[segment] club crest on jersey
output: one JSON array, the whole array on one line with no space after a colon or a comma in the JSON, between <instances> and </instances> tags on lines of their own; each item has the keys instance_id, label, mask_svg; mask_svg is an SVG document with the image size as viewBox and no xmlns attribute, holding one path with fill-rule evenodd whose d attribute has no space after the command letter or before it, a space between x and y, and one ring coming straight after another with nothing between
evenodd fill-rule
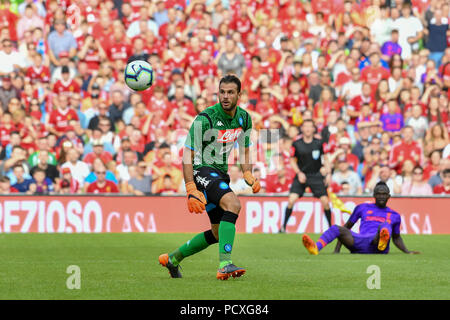
<instances>
[{"instance_id":1,"label":"club crest on jersey","mask_svg":"<svg viewBox=\"0 0 450 320\"><path fill-rule=\"evenodd\" d=\"M320 156L320 150L313 150L312 152L312 156L314 160L318 160Z\"/></svg>"},{"instance_id":2,"label":"club crest on jersey","mask_svg":"<svg viewBox=\"0 0 450 320\"><path fill-rule=\"evenodd\" d=\"M242 131L242 129L240 128L235 128L237 129L219 130L218 129L218 133L217 142L227 143L236 141L239 135Z\"/></svg>"}]
</instances>

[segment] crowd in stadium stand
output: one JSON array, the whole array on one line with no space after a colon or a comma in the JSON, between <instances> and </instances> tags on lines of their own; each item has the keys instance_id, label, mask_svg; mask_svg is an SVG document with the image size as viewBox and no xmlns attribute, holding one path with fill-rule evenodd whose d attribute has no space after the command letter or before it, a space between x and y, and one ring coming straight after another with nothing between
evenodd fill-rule
<instances>
[{"instance_id":1,"label":"crowd in stadium stand","mask_svg":"<svg viewBox=\"0 0 450 320\"><path fill-rule=\"evenodd\" d=\"M189 1L175 0L31 0L17 1L3 0L0 6L0 193L51 194L110 193L137 194L135 195L184 193L181 156L187 132L196 114L217 102L218 82L222 76L232 72L242 80L242 94L239 104L250 113L256 132L270 132L264 135L254 135L255 174L263 183L263 191L270 193L286 193L294 177L289 161L291 142L300 135L299 127L304 119L313 119L317 128L316 136L324 140L324 148L332 164L332 171L323 173L331 190L340 195L371 194L377 181L385 181L394 195L450 194L450 59L449 2L445 0L302 0L193 0ZM139 93L129 90L124 81L124 68L130 60L147 60L153 66L155 81L150 89ZM238 194L252 193L236 164L230 166L231 187Z\"/></svg>"}]
</instances>

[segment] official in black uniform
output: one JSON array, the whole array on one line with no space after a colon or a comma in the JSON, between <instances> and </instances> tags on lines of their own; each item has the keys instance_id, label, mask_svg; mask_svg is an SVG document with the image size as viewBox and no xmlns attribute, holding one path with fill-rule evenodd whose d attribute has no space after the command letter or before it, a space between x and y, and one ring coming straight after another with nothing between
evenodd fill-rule
<instances>
[{"instance_id":1,"label":"official in black uniform","mask_svg":"<svg viewBox=\"0 0 450 320\"><path fill-rule=\"evenodd\" d=\"M331 211L323 174L330 171L327 155L324 155L322 140L316 139L314 136L315 129L314 122L309 119L303 122L301 129L302 133L302 137L294 142L291 149L291 157L290 161L293 168L296 173L296 176L293 181L289 194L288 205L285 212L285 219L282 227L280 231L284 232L295 203L304 193L307 186L309 186L314 196L320 199L325 212L326 217L331 227Z\"/></svg>"}]
</instances>

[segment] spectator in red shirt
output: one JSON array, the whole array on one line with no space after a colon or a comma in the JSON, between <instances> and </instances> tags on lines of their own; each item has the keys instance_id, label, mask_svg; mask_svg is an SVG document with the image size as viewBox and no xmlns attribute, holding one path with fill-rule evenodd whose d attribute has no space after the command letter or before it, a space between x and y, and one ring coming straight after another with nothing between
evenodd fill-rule
<instances>
[{"instance_id":1,"label":"spectator in red shirt","mask_svg":"<svg viewBox=\"0 0 450 320\"><path fill-rule=\"evenodd\" d=\"M439 171L440 167L441 153L439 150L435 150L430 154L429 159L427 163L424 168L424 178L427 182L430 178L430 177L436 175Z\"/></svg>"},{"instance_id":2,"label":"spectator in red shirt","mask_svg":"<svg viewBox=\"0 0 450 320\"><path fill-rule=\"evenodd\" d=\"M436 194L450 194L450 169L447 169L443 171L443 180L442 184L440 184L436 185L433 189L433 193Z\"/></svg>"},{"instance_id":3,"label":"spectator in red shirt","mask_svg":"<svg viewBox=\"0 0 450 320\"><path fill-rule=\"evenodd\" d=\"M81 91L79 84L70 77L70 71L68 66L63 66L61 69L61 73L62 79L59 80L54 84L53 88L53 92L57 94L59 94L63 93L67 95L71 95L73 93L80 93Z\"/></svg>"},{"instance_id":4,"label":"spectator in red shirt","mask_svg":"<svg viewBox=\"0 0 450 320\"><path fill-rule=\"evenodd\" d=\"M313 118L317 127L318 131L320 132L326 124L326 119L329 113L332 109L339 111L337 104L333 100L333 95L332 90L325 86L321 93L319 101L315 105L313 109Z\"/></svg>"},{"instance_id":5,"label":"spectator in red shirt","mask_svg":"<svg viewBox=\"0 0 450 320\"><path fill-rule=\"evenodd\" d=\"M390 154L389 161L391 168L395 169L400 175L404 161L409 160L413 162L414 166L419 165L423 162L423 152L422 148L417 141L414 141L413 138L414 133L413 128L409 126L405 126L402 131L403 140L393 146Z\"/></svg>"},{"instance_id":6,"label":"spectator in red shirt","mask_svg":"<svg viewBox=\"0 0 450 320\"><path fill-rule=\"evenodd\" d=\"M112 39L108 46L108 47L105 51L110 61L114 62L117 60L121 60L125 65L129 57L132 56L133 52L132 46L123 39L126 39L125 34L123 28L119 27L114 27L113 32Z\"/></svg>"},{"instance_id":7,"label":"spectator in red shirt","mask_svg":"<svg viewBox=\"0 0 450 320\"><path fill-rule=\"evenodd\" d=\"M162 187L158 190L154 190L157 191L154 193L165 195L169 195L178 193L178 190L173 187L173 183L171 174L167 174L163 176L163 183Z\"/></svg>"},{"instance_id":8,"label":"spectator in red shirt","mask_svg":"<svg viewBox=\"0 0 450 320\"><path fill-rule=\"evenodd\" d=\"M66 167L61 169L61 178L59 182L59 187L61 191L61 193L68 193L72 194L81 193L82 191L80 187L79 183L77 180L73 179L70 168Z\"/></svg>"},{"instance_id":9,"label":"spectator in red shirt","mask_svg":"<svg viewBox=\"0 0 450 320\"><path fill-rule=\"evenodd\" d=\"M277 170L276 174L267 175L266 178L266 192L269 193L285 193L289 192L290 186L292 181L287 178L286 174L286 170L284 166L279 166L281 167Z\"/></svg>"},{"instance_id":10,"label":"spectator in red shirt","mask_svg":"<svg viewBox=\"0 0 450 320\"><path fill-rule=\"evenodd\" d=\"M286 97L283 102L283 108L281 111L282 115L286 118L290 118L296 113L303 113L308 107L308 99L305 94L301 92L301 85L299 81L295 79L291 79L289 85L289 93Z\"/></svg>"},{"instance_id":11,"label":"spectator in red shirt","mask_svg":"<svg viewBox=\"0 0 450 320\"><path fill-rule=\"evenodd\" d=\"M59 137L63 135L66 131L70 120L74 119L79 120L78 116L75 110L69 108L68 96L62 93L55 99L57 102L57 108L52 111L50 115L48 131L54 134Z\"/></svg>"},{"instance_id":12,"label":"spectator in red shirt","mask_svg":"<svg viewBox=\"0 0 450 320\"><path fill-rule=\"evenodd\" d=\"M336 151L330 158L330 163L334 162L334 158L335 159L340 156L345 158L347 163L349 163L351 169L356 172L358 168L359 164L359 160L357 156L352 153L351 152L351 140L347 137L344 136L339 139L339 143L337 147Z\"/></svg>"},{"instance_id":13,"label":"spectator in red shirt","mask_svg":"<svg viewBox=\"0 0 450 320\"><path fill-rule=\"evenodd\" d=\"M5 194L15 193L19 193L19 192L16 188L12 187L10 181L9 177L5 176L1 176L0 179L0 194L4 195Z\"/></svg>"},{"instance_id":14,"label":"spectator in red shirt","mask_svg":"<svg viewBox=\"0 0 450 320\"><path fill-rule=\"evenodd\" d=\"M33 65L28 68L26 74L26 80L30 81L31 84L33 84L37 81L43 82L44 83L48 83L50 80L50 70L47 66L43 65L43 56L36 52L33 59Z\"/></svg>"},{"instance_id":15,"label":"spectator in red shirt","mask_svg":"<svg viewBox=\"0 0 450 320\"><path fill-rule=\"evenodd\" d=\"M369 56L370 61L370 65L362 69L361 75L361 79L366 82L370 83L372 90L372 94L375 94L376 89L379 81L382 79L388 80L390 76L390 72L385 68L381 66L380 60L380 56L378 52L374 52Z\"/></svg>"},{"instance_id":16,"label":"spectator in red shirt","mask_svg":"<svg viewBox=\"0 0 450 320\"><path fill-rule=\"evenodd\" d=\"M175 89L175 93L173 97L170 101L172 105L170 109L179 109L192 116L196 116L195 108L194 105L191 100L186 97L185 98L184 87L182 86L177 86Z\"/></svg>"},{"instance_id":17,"label":"spectator in red shirt","mask_svg":"<svg viewBox=\"0 0 450 320\"><path fill-rule=\"evenodd\" d=\"M103 163L107 164L111 161L113 160L113 159L112 155L108 152L104 150L104 145L101 141L97 140L94 140L92 144L93 148L93 151L89 153L83 158L83 162L88 163L86 164L92 165L94 159L99 158L101 159Z\"/></svg>"},{"instance_id":18,"label":"spectator in red shirt","mask_svg":"<svg viewBox=\"0 0 450 320\"><path fill-rule=\"evenodd\" d=\"M107 55L97 39L90 35L87 35L84 42L79 51L77 55L80 61L86 62L88 70L91 75L93 71L98 71L100 67L101 62L103 62L108 59Z\"/></svg>"},{"instance_id":19,"label":"spectator in red shirt","mask_svg":"<svg viewBox=\"0 0 450 320\"><path fill-rule=\"evenodd\" d=\"M97 180L89 185L87 188L86 192L89 193L93 193L97 194L102 193L119 193L119 191L118 187L114 182L107 180L106 179L106 168L104 165L103 168L99 166L100 167L97 167L95 172L94 172L97 177Z\"/></svg>"},{"instance_id":20,"label":"spectator in red shirt","mask_svg":"<svg viewBox=\"0 0 450 320\"><path fill-rule=\"evenodd\" d=\"M351 125L355 125L356 120L360 114L361 110L363 104L369 104L374 111L376 107L376 102L373 98L371 91L371 86L369 83L365 82L362 87L362 93L351 100L348 106L347 110L347 114L350 118L349 123Z\"/></svg>"},{"instance_id":21,"label":"spectator in red shirt","mask_svg":"<svg viewBox=\"0 0 450 320\"><path fill-rule=\"evenodd\" d=\"M10 7L11 1L7 0L3 2L3 9L0 9L0 28L5 27L9 32L9 36L12 41L17 41L17 30L16 26L19 19L18 15L15 14Z\"/></svg>"},{"instance_id":22,"label":"spectator in red shirt","mask_svg":"<svg viewBox=\"0 0 450 320\"><path fill-rule=\"evenodd\" d=\"M194 85L198 91L196 92L201 92L205 87L205 79L209 76L217 77L217 66L213 62L210 54L207 49L202 49L200 53L199 59L199 63L193 66L189 66L188 72L193 79Z\"/></svg>"}]
</instances>

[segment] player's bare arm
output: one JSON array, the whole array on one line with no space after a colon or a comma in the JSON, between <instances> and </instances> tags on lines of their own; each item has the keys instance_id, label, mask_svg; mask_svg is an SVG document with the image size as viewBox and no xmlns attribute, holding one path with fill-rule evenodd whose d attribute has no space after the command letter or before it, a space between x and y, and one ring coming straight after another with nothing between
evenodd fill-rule
<instances>
[{"instance_id":1,"label":"player's bare arm","mask_svg":"<svg viewBox=\"0 0 450 320\"><path fill-rule=\"evenodd\" d=\"M252 165L250 159L250 147L245 147L243 152L240 152L240 163L241 169L244 175L244 179L247 184L252 187L252 189L253 193L257 193L259 192L261 188L260 183L257 179L255 179L252 173Z\"/></svg>"},{"instance_id":2,"label":"player's bare arm","mask_svg":"<svg viewBox=\"0 0 450 320\"><path fill-rule=\"evenodd\" d=\"M400 234L393 234L392 236L392 240L396 247L403 252L409 254L420 254L420 252L416 251L411 251L407 249Z\"/></svg>"},{"instance_id":3,"label":"player's bare arm","mask_svg":"<svg viewBox=\"0 0 450 320\"><path fill-rule=\"evenodd\" d=\"M340 251L342 244L340 240L338 238L337 242L334 252L335 253L340 253ZM349 230L353 227L354 223L350 222L352 221L347 221L344 225L343 227Z\"/></svg>"},{"instance_id":4,"label":"player's bare arm","mask_svg":"<svg viewBox=\"0 0 450 320\"><path fill-rule=\"evenodd\" d=\"M193 163L194 155L195 155L194 151L186 147L185 146L183 153L183 157L182 162L183 172L185 183L192 182L193 180Z\"/></svg>"}]
</instances>

